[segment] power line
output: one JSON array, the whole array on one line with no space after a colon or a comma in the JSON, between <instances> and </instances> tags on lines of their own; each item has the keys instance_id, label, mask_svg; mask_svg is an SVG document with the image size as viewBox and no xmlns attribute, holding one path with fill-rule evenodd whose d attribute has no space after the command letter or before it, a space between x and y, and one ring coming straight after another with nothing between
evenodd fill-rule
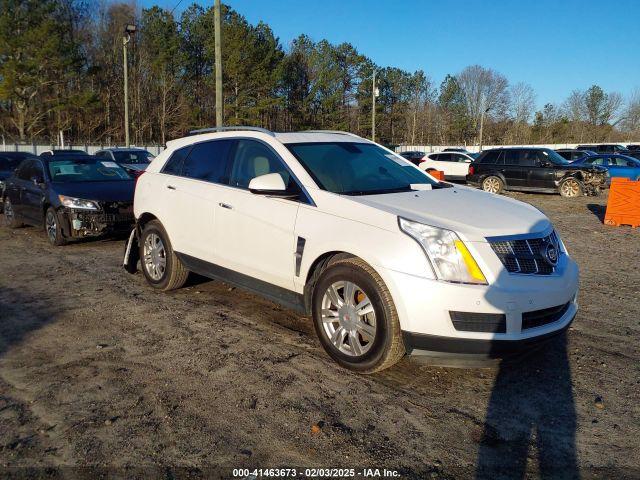
<instances>
[{"instance_id":1,"label":"power line","mask_svg":"<svg viewBox=\"0 0 640 480\"><path fill-rule=\"evenodd\" d=\"M183 0L179 0L178 2L173 8L170 12L170 15L174 15L173 14L177 7L181 4Z\"/></svg>"}]
</instances>

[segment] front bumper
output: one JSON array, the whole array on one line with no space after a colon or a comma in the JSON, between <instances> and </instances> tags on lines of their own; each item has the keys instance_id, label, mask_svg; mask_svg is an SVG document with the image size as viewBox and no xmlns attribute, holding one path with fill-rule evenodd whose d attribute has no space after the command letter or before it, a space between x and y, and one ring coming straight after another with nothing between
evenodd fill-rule
<instances>
[{"instance_id":1,"label":"front bumper","mask_svg":"<svg viewBox=\"0 0 640 480\"><path fill-rule=\"evenodd\" d=\"M500 358L523 352L532 348L568 328L577 312L578 267L570 257L563 255L557 274L549 275L528 275L510 274L496 264L484 271L502 271L497 277L489 278L489 285L454 284L383 269L379 271L392 294L403 333L406 351L413 354L456 356L476 356L488 358ZM457 330L450 312L496 315L504 316L504 328L501 332ZM547 322L539 324L523 324L523 319L542 311L564 306L563 310Z\"/></svg>"},{"instance_id":2,"label":"front bumper","mask_svg":"<svg viewBox=\"0 0 640 480\"><path fill-rule=\"evenodd\" d=\"M65 208L60 210L59 213L62 218L61 222L64 235L69 238L79 238L94 237L109 234L128 232L135 223L135 219L132 211L131 206L124 205L113 211L94 211Z\"/></svg>"},{"instance_id":3,"label":"front bumper","mask_svg":"<svg viewBox=\"0 0 640 480\"><path fill-rule=\"evenodd\" d=\"M577 307L566 314L566 318L558 321L560 327L546 333L517 340L487 339L444 337L435 335L419 334L403 331L403 338L407 354L431 356L440 358L451 357L475 359L499 359L522 355L543 345L553 338L561 334L567 330L573 321L577 312Z\"/></svg>"}]
</instances>

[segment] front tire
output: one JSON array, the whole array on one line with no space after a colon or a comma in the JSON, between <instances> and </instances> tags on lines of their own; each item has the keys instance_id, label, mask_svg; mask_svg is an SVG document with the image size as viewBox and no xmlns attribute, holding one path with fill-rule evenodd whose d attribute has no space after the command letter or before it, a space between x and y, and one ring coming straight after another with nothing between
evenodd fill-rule
<instances>
[{"instance_id":1,"label":"front tire","mask_svg":"<svg viewBox=\"0 0 640 480\"><path fill-rule=\"evenodd\" d=\"M504 188L504 183L502 179L496 176L487 176L482 182L482 189L486 192L495 194L499 194L503 192Z\"/></svg>"},{"instance_id":2,"label":"front tire","mask_svg":"<svg viewBox=\"0 0 640 480\"><path fill-rule=\"evenodd\" d=\"M574 198L581 197L584 193L583 187L579 181L574 178L569 178L561 182L559 187L559 191L561 196L567 198Z\"/></svg>"},{"instance_id":3,"label":"front tire","mask_svg":"<svg viewBox=\"0 0 640 480\"><path fill-rule=\"evenodd\" d=\"M152 220L145 225L142 232L139 244L141 265L143 273L148 283L153 287L164 291L168 291L180 288L186 283L189 273L173 250L167 234L161 223L156 220Z\"/></svg>"},{"instance_id":4,"label":"front tire","mask_svg":"<svg viewBox=\"0 0 640 480\"><path fill-rule=\"evenodd\" d=\"M56 211L53 207L49 207L45 214L45 231L47 235L49 242L52 246L61 246L66 245L67 241L63 234L60 223L58 215Z\"/></svg>"},{"instance_id":5,"label":"front tire","mask_svg":"<svg viewBox=\"0 0 640 480\"><path fill-rule=\"evenodd\" d=\"M368 264L360 259L354 257L334 261L320 275L313 291L312 304L314 327L324 349L338 364L347 369L361 373L371 373L391 367L403 357L405 352L399 320L391 294L381 278Z\"/></svg>"}]
</instances>

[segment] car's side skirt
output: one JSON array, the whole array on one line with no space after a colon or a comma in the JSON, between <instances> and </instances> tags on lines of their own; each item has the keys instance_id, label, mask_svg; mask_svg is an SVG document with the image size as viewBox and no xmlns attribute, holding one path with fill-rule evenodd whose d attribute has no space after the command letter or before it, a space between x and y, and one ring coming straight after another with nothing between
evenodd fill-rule
<instances>
[{"instance_id":1,"label":"car's side skirt","mask_svg":"<svg viewBox=\"0 0 640 480\"><path fill-rule=\"evenodd\" d=\"M283 306L302 314L307 314L305 307L304 296L298 293L235 271L226 268L179 252L175 252L179 259L189 271L193 272L206 277L222 281L262 296Z\"/></svg>"}]
</instances>

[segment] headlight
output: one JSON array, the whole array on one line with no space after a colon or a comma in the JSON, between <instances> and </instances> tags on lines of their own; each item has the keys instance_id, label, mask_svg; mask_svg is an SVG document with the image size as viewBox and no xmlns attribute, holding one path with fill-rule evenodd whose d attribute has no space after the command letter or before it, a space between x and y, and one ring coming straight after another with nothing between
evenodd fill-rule
<instances>
[{"instance_id":1,"label":"headlight","mask_svg":"<svg viewBox=\"0 0 640 480\"><path fill-rule=\"evenodd\" d=\"M97 203L93 201L76 198L63 195L58 195L59 199L62 205L69 208L77 209L94 210L98 210L99 208Z\"/></svg>"},{"instance_id":2,"label":"headlight","mask_svg":"<svg viewBox=\"0 0 640 480\"><path fill-rule=\"evenodd\" d=\"M4 191L5 187L5 181L0 180L0 192Z\"/></svg>"},{"instance_id":3,"label":"headlight","mask_svg":"<svg viewBox=\"0 0 640 480\"><path fill-rule=\"evenodd\" d=\"M453 282L479 284L487 284L486 279L474 258L455 232L399 218L399 225L401 230L416 240L424 250L431 264L438 279Z\"/></svg>"}]
</instances>

